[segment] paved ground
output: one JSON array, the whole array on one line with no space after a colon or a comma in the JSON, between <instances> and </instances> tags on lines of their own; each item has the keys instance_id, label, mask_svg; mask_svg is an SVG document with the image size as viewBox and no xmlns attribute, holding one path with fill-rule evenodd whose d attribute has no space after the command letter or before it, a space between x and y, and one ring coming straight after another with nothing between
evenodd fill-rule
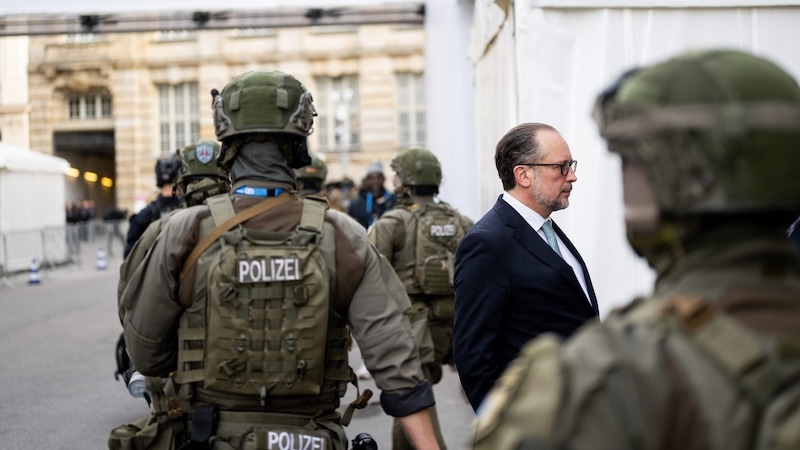
<instances>
[{"instance_id":1,"label":"paved ground","mask_svg":"<svg viewBox=\"0 0 800 450\"><path fill-rule=\"evenodd\" d=\"M107 260L108 270L96 270L96 245L84 245L82 251L82 265L69 265L39 272L40 285L28 285L29 273L12 274L0 287L0 406L0 450L26 449L104 449L109 429L148 414L144 401L132 399L120 381L114 379L114 346L121 330L116 311L116 284L120 260L118 255ZM461 392L456 373L446 367L443 381L435 387L439 415L448 447L456 450L469 448L473 415ZM381 449L391 449L390 439L391 419L383 413L377 401L378 393L371 380L361 380L361 388L372 388L376 395L368 407L356 413L347 433L352 437L361 432L369 432L375 437ZM348 403L356 396L352 387L342 403ZM356 368L360 361L354 353L351 365Z\"/></svg>"}]
</instances>

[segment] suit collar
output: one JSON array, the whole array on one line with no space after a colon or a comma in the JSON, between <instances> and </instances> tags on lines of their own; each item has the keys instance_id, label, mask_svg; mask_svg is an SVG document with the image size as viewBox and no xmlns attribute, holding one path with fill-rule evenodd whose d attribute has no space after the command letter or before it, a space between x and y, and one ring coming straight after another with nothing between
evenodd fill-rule
<instances>
[{"instance_id":1,"label":"suit collar","mask_svg":"<svg viewBox=\"0 0 800 450\"><path fill-rule=\"evenodd\" d=\"M578 292L585 298L585 294L573 271L571 266L555 253L549 246L513 207L506 202L500 195L493 209L505 225L513 229L512 235L522 246L534 256L569 280ZM563 242L577 259L582 267L587 285L587 290L590 296L588 300L597 315L598 306L587 268L578 251L557 224L553 221L554 229Z\"/></svg>"},{"instance_id":2,"label":"suit collar","mask_svg":"<svg viewBox=\"0 0 800 450\"><path fill-rule=\"evenodd\" d=\"M527 206L507 192L503 193L500 198L512 207L533 229L538 231L546 220L547 219L543 217L537 212Z\"/></svg>"}]
</instances>

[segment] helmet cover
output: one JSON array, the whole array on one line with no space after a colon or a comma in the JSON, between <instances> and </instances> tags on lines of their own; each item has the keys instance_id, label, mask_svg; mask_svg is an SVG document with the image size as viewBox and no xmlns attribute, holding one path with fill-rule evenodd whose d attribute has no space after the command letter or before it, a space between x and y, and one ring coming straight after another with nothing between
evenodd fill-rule
<instances>
[{"instance_id":1,"label":"helmet cover","mask_svg":"<svg viewBox=\"0 0 800 450\"><path fill-rule=\"evenodd\" d=\"M228 168L239 147L232 143L234 137L249 138L245 135L264 133L281 135L285 137L281 143L291 168L298 168L310 164L311 160L308 150L307 138L313 131L313 117L317 115L311 95L299 81L291 75L272 70L254 70L243 74L235 78L225 86L221 93L215 89L211 91L213 118L216 136L223 144L223 151L220 157L220 164Z\"/></svg>"},{"instance_id":2,"label":"helmet cover","mask_svg":"<svg viewBox=\"0 0 800 450\"><path fill-rule=\"evenodd\" d=\"M630 71L597 99L594 116L610 150L620 154L625 165L643 172L635 177L648 184L656 205L655 212L675 217L725 213L800 212L800 179L795 172L800 164L800 87L788 73L768 60L738 51L712 50L690 52L651 67Z\"/></svg>"},{"instance_id":3,"label":"helmet cover","mask_svg":"<svg viewBox=\"0 0 800 450\"><path fill-rule=\"evenodd\" d=\"M403 186L439 186L442 179L442 172L440 163L433 153L421 147L412 147L398 153L391 163L392 168L400 178L401 182Z\"/></svg>"}]
</instances>

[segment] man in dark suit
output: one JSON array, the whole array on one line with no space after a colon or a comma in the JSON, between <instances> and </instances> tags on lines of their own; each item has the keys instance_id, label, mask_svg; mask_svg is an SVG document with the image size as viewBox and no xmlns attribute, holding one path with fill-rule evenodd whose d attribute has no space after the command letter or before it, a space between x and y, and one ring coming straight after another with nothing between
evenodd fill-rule
<instances>
[{"instance_id":1,"label":"man in dark suit","mask_svg":"<svg viewBox=\"0 0 800 450\"><path fill-rule=\"evenodd\" d=\"M499 142L496 149L495 162L504 190L494 207L471 228L459 245L455 259L455 308L453 338L453 353L463 388L472 406L476 410L501 373L526 342L544 332L554 332L565 339L586 321L598 317L597 302L587 268L578 251L550 217L552 212L567 208L578 162L573 160L569 147L559 132L549 125L527 122L510 130Z\"/></svg>"}]
</instances>

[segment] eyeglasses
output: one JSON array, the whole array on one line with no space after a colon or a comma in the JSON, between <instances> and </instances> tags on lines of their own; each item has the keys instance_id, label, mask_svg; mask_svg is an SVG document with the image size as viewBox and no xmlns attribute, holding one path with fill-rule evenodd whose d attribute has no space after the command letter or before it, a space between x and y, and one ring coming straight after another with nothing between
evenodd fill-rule
<instances>
[{"instance_id":1,"label":"eyeglasses","mask_svg":"<svg viewBox=\"0 0 800 450\"><path fill-rule=\"evenodd\" d=\"M561 163L552 163L546 164L542 163L536 164L521 164L519 165L532 166L547 166L556 167L560 168L560 172L562 176L568 175L570 168L575 172L577 171L577 166L578 160L568 160L570 161L565 161Z\"/></svg>"}]
</instances>

